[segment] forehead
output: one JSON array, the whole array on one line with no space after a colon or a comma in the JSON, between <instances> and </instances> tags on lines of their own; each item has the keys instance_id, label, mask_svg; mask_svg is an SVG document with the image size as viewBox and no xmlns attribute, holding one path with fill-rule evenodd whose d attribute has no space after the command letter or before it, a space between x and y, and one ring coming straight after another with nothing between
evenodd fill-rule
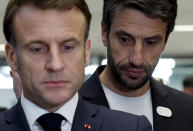
<instances>
[{"instance_id":1,"label":"forehead","mask_svg":"<svg viewBox=\"0 0 193 131\"><path fill-rule=\"evenodd\" d=\"M151 18L146 15L140 11L139 11L135 9L129 8L125 8L123 9L119 9L115 14L112 23L113 28L127 30L130 32L137 33L145 34L158 33L163 33L165 34L167 30L167 23L163 22L161 19L157 18Z\"/></svg>"},{"instance_id":2,"label":"forehead","mask_svg":"<svg viewBox=\"0 0 193 131\"><path fill-rule=\"evenodd\" d=\"M47 35L54 33L59 32L61 33L57 35L63 35L62 32L66 32L71 33L69 32L76 34L76 33L80 34L85 32L86 21L84 16L83 14L78 8L74 7L72 9L68 10L67 10L45 9L45 10L37 8L31 4L26 4L20 8L16 14L13 21L13 26L16 37L18 33L23 35L25 35L27 30L27 33L30 33L34 35L37 33L39 35ZM25 30L25 34L22 34L24 32ZM45 32L48 31L50 32Z\"/></svg>"}]
</instances>

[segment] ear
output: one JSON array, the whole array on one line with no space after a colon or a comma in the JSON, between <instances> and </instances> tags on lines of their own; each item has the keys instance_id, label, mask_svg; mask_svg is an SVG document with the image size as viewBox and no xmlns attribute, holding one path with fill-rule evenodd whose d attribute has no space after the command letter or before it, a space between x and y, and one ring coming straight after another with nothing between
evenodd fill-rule
<instances>
[{"instance_id":1,"label":"ear","mask_svg":"<svg viewBox=\"0 0 193 131\"><path fill-rule=\"evenodd\" d=\"M18 67L17 64L16 49L17 48L15 48L10 44L9 43L5 45L5 49L6 57L7 62L11 68L12 71L17 71Z\"/></svg>"},{"instance_id":2,"label":"ear","mask_svg":"<svg viewBox=\"0 0 193 131\"><path fill-rule=\"evenodd\" d=\"M22 90L22 84L21 79L18 73L11 70L10 73L11 77L12 75L13 81L13 89L17 98L18 100L20 96L21 96Z\"/></svg>"},{"instance_id":3,"label":"ear","mask_svg":"<svg viewBox=\"0 0 193 131\"><path fill-rule=\"evenodd\" d=\"M106 46L107 48L108 45L107 32L105 24L104 24L102 21L101 26L102 32L101 30L102 39L104 46Z\"/></svg>"},{"instance_id":4,"label":"ear","mask_svg":"<svg viewBox=\"0 0 193 131\"><path fill-rule=\"evenodd\" d=\"M85 56L86 54L85 58L86 58L85 66L88 66L90 59L91 45L91 40L88 38L85 45Z\"/></svg>"}]
</instances>

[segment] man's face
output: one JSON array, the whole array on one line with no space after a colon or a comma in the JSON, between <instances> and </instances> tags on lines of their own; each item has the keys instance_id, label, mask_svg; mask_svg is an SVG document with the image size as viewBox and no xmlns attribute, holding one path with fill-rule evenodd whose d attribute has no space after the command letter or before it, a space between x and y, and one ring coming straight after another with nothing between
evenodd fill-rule
<instances>
[{"instance_id":1,"label":"man's face","mask_svg":"<svg viewBox=\"0 0 193 131\"><path fill-rule=\"evenodd\" d=\"M149 18L141 12L133 9L123 9L120 13L116 13L114 17L108 37L104 25L103 26L103 42L107 49L108 65L111 71L116 80L121 84L124 90L135 90L143 86L149 79L158 61L161 54L165 47L165 37L167 24L158 19Z\"/></svg>"},{"instance_id":2,"label":"man's face","mask_svg":"<svg viewBox=\"0 0 193 131\"><path fill-rule=\"evenodd\" d=\"M14 70L18 70L22 81L23 86L23 90L24 96L36 104L48 110L54 110L62 106L66 102L73 97L75 93L79 90L84 78L84 69L87 64L89 59L90 49L90 43L91 42L87 41L84 47L84 38L86 26L85 18L78 8L74 8L70 10L58 10L52 9L42 10L37 8L30 4L27 4L19 10L14 18L14 32L17 45L16 50L10 45L6 45L7 54L9 63L11 63Z\"/></svg>"}]
</instances>

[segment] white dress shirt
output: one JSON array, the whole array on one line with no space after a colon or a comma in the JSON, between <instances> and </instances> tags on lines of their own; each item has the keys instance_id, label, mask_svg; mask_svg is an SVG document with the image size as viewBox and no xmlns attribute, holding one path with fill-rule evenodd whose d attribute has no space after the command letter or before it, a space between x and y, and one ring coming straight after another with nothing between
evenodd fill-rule
<instances>
[{"instance_id":1,"label":"white dress shirt","mask_svg":"<svg viewBox=\"0 0 193 131\"><path fill-rule=\"evenodd\" d=\"M27 119L27 121L29 125L31 131L43 131L42 127L39 124L36 120L42 115L50 112L47 112L49 111L43 109L37 105L33 103L26 98L25 98L23 94L21 96L21 104ZM62 131L71 131L72 124L74 116L78 101L78 93L76 93L73 98L66 103L59 109L54 113L57 113L63 115L66 119L67 120L63 120L61 126Z\"/></svg>"}]
</instances>

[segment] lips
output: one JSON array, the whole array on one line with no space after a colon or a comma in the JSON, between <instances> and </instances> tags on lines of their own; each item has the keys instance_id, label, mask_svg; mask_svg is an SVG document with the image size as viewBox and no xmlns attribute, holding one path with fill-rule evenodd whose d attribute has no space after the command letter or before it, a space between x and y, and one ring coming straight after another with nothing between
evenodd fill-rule
<instances>
[{"instance_id":1,"label":"lips","mask_svg":"<svg viewBox=\"0 0 193 131\"><path fill-rule=\"evenodd\" d=\"M142 77L142 76L144 72L144 70L142 69L124 69L124 73L129 76L133 78L137 78Z\"/></svg>"},{"instance_id":2,"label":"lips","mask_svg":"<svg viewBox=\"0 0 193 131\"><path fill-rule=\"evenodd\" d=\"M54 87L52 88L57 87L62 87L70 81L59 80L56 80L52 81L46 81L42 83L47 87Z\"/></svg>"}]
</instances>

